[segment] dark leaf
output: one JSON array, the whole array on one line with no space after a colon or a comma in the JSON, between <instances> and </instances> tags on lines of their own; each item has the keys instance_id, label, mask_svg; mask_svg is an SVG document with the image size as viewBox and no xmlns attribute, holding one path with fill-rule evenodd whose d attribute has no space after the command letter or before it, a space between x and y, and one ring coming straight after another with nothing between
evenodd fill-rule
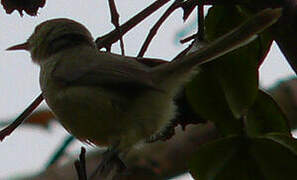
<instances>
[{"instance_id":1,"label":"dark leaf","mask_svg":"<svg viewBox=\"0 0 297 180\"><path fill-rule=\"evenodd\" d=\"M190 171L193 176L197 179L202 180L227 180L234 179L247 180L256 179L256 177L262 178L260 173L258 167L253 165L253 159L249 155L247 151L248 143L247 139L243 137L239 136L230 137L218 140L203 146L199 149L190 163Z\"/></svg>"},{"instance_id":2,"label":"dark leaf","mask_svg":"<svg viewBox=\"0 0 297 180\"><path fill-rule=\"evenodd\" d=\"M292 77L283 79L278 81L274 86L269 89L268 90L269 94L271 94L271 95L279 105L285 114L288 119L289 123L291 129L296 129L297 127L297 78L293 76Z\"/></svg>"},{"instance_id":3,"label":"dark leaf","mask_svg":"<svg viewBox=\"0 0 297 180\"><path fill-rule=\"evenodd\" d=\"M249 180L269 180L292 179L297 177L296 165L297 161L297 156L296 152L297 146L297 141L289 136L280 134L271 134L264 137L256 138L250 138L242 136L235 136L222 139L212 142L201 147L194 156L190 163L190 173L196 178L200 180L228 180L232 179Z\"/></svg>"},{"instance_id":4,"label":"dark leaf","mask_svg":"<svg viewBox=\"0 0 297 180\"><path fill-rule=\"evenodd\" d=\"M226 100L231 110L236 118L240 118L253 103L257 95L258 85L258 65L266 55L273 39L265 32L251 43L234 51L229 53L226 55L221 57L213 64L217 78L226 98ZM251 16L238 6L215 6L210 9L206 19L206 36L211 41L221 36L237 26L250 17Z\"/></svg>"},{"instance_id":5,"label":"dark leaf","mask_svg":"<svg viewBox=\"0 0 297 180\"><path fill-rule=\"evenodd\" d=\"M246 126L247 133L251 136L255 136L264 135L267 133L276 132L280 132L285 133L289 135L290 133L286 117L285 116L279 107L273 99L269 95L264 92L259 90L257 98L253 106L249 109L247 117Z\"/></svg>"},{"instance_id":6,"label":"dark leaf","mask_svg":"<svg viewBox=\"0 0 297 180\"><path fill-rule=\"evenodd\" d=\"M295 179L297 176L297 170L296 166L297 162L297 156L296 151L297 141L294 139L286 135L279 135L278 142L275 140L270 140L274 138L277 139L277 137L263 138L255 138L251 143L249 150L255 160L255 165L257 165L262 174L265 178L263 179L268 180ZM284 143L287 143L288 144L284 146ZM295 148L295 151L291 150ZM278 143L282 141L283 143Z\"/></svg>"},{"instance_id":7,"label":"dark leaf","mask_svg":"<svg viewBox=\"0 0 297 180\"><path fill-rule=\"evenodd\" d=\"M19 12L20 16L23 16L23 11L24 11L28 14L32 16L36 16L37 14L38 9L44 7L46 0L1 0L1 3L6 11L6 13L10 14L15 10L17 10Z\"/></svg>"},{"instance_id":8,"label":"dark leaf","mask_svg":"<svg viewBox=\"0 0 297 180\"><path fill-rule=\"evenodd\" d=\"M224 96L224 93L219 83L217 78L214 74L214 68L209 65L205 65L201 67L199 74L198 74L191 82L187 84L185 89L188 100L192 107L192 109L204 119L213 121L219 129L223 135L231 134L236 134L241 133L241 122L237 119L235 119L228 105Z\"/></svg>"},{"instance_id":9,"label":"dark leaf","mask_svg":"<svg viewBox=\"0 0 297 180\"><path fill-rule=\"evenodd\" d=\"M297 155L297 140L292 137L291 134L289 135L285 133L269 133L264 136L265 138L270 139L277 143L278 143L283 146L290 150Z\"/></svg>"}]
</instances>

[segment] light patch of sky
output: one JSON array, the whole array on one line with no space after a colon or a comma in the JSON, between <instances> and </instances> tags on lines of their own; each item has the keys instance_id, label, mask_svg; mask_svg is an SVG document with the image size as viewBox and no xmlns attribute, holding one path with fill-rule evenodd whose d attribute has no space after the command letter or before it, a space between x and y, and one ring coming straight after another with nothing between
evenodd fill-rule
<instances>
[{"instance_id":1,"label":"light patch of sky","mask_svg":"<svg viewBox=\"0 0 297 180\"><path fill-rule=\"evenodd\" d=\"M38 79L39 73L39 68L31 62L29 54L23 51L15 52L6 52L5 49L9 46L24 42L33 31L33 27L46 20L59 17L70 18L80 22L87 26L95 38L112 30L113 26L110 22L110 18L107 1L90 1L86 2L82 0L71 1L67 0L60 0L59 2L53 1L47 1L46 6L39 11L38 17L30 17L26 15L21 19L16 11L11 15L6 15L1 6L0 11L1 26L0 37L0 92L1 96L0 107L0 120L6 121L12 119L25 109L27 106L40 92ZM44 131L40 129L23 127L18 129L0 144L0 179L4 179L8 176L20 174L37 172L41 170L51 154L67 134L63 128L55 123L53 123L49 131ZM170 60L186 46L178 46L174 43L177 32L193 22L194 15L191 16L188 22L183 23L181 10L177 10L164 24L161 28L145 55L151 57L162 58ZM293 74L275 44L260 70L260 81L263 86L267 87L280 78L286 77ZM136 56L151 26L165 9L167 5L135 28L124 37L125 49L128 55ZM130 0L128 4L127 1L116 1L120 16L121 23L124 22L151 3L151 0ZM70 149L77 151L81 144L78 143ZM115 52L119 52L118 44L111 49Z\"/></svg>"},{"instance_id":2,"label":"light patch of sky","mask_svg":"<svg viewBox=\"0 0 297 180\"><path fill-rule=\"evenodd\" d=\"M261 66L259 70L260 75L259 77L260 81L260 85L264 88L267 88L273 85L276 81L287 79L291 77L296 77L296 75L292 69L289 65L284 56L281 52L276 43L274 42L270 50L270 51L265 60Z\"/></svg>"},{"instance_id":3,"label":"light patch of sky","mask_svg":"<svg viewBox=\"0 0 297 180\"><path fill-rule=\"evenodd\" d=\"M180 175L176 177L168 179L171 180L194 180L190 174L188 173L186 174Z\"/></svg>"}]
</instances>

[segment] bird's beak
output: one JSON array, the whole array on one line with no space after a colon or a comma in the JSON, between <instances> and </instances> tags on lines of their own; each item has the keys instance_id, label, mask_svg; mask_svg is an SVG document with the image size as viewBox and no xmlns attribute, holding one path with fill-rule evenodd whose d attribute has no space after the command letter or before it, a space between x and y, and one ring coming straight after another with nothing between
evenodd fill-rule
<instances>
[{"instance_id":1,"label":"bird's beak","mask_svg":"<svg viewBox=\"0 0 297 180\"><path fill-rule=\"evenodd\" d=\"M5 50L29 50L29 46L28 42L24 42L26 43L19 44L8 48Z\"/></svg>"}]
</instances>

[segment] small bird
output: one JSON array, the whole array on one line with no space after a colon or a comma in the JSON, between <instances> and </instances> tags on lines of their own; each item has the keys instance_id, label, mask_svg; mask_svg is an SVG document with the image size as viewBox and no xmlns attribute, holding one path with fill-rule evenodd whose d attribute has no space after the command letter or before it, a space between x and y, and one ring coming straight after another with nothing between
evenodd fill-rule
<instances>
[{"instance_id":1,"label":"small bird","mask_svg":"<svg viewBox=\"0 0 297 180\"><path fill-rule=\"evenodd\" d=\"M181 88L196 74L195 67L209 61L249 42L257 36L255 35L276 22L281 13L280 9L267 9L231 32L212 42L199 50L173 62L160 65L156 67L149 67L142 64L129 57L98 51L95 43L89 31L81 24L69 19L55 19L46 21L37 26L34 32L25 43L8 48L8 50L26 50L30 52L33 62L40 66L40 85L44 99L62 125L73 135L82 141L92 143L99 146L111 146L116 145L119 151L129 150L132 146L156 133L167 123L176 116L174 100Z\"/></svg>"}]
</instances>

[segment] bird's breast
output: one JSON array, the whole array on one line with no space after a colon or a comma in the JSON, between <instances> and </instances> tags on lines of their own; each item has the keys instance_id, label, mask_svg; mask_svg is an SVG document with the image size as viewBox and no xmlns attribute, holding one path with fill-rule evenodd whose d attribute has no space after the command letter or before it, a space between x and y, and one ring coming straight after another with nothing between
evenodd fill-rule
<instances>
[{"instance_id":1,"label":"bird's breast","mask_svg":"<svg viewBox=\"0 0 297 180\"><path fill-rule=\"evenodd\" d=\"M127 106L129 102L125 98L109 92L102 88L95 86L78 86L64 85L50 77L50 66L46 69L41 69L40 78L40 83L44 98L49 106L57 117L60 122L68 131L79 139L91 141L97 144L109 144L118 139L124 130L125 105Z\"/></svg>"},{"instance_id":2,"label":"bird's breast","mask_svg":"<svg viewBox=\"0 0 297 180\"><path fill-rule=\"evenodd\" d=\"M40 77L40 84L45 100L63 126L72 134L79 139L91 141L99 145L108 145L120 140L121 144L124 148L128 147L148 137L157 131L167 122L174 117L175 108L171 93L166 93L159 91L149 89L140 93L135 93L135 96L126 96L118 91L110 91L103 87L97 86L80 86L68 84L64 85L51 77L51 73L54 68L54 63L41 68Z\"/></svg>"}]
</instances>

